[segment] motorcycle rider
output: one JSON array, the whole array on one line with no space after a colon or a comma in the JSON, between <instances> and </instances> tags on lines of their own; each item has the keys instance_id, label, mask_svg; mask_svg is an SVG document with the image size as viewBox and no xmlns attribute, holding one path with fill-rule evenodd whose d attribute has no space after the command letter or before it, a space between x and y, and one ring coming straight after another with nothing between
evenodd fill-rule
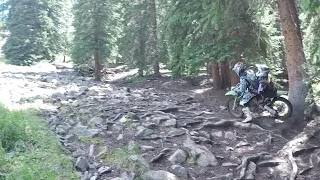
<instances>
[{"instance_id":1,"label":"motorcycle rider","mask_svg":"<svg viewBox=\"0 0 320 180\"><path fill-rule=\"evenodd\" d=\"M256 74L257 79L259 83L259 86L256 93L261 95L259 100L258 100L260 107L261 107L269 112L273 115L275 115L276 112L272 109L270 107L266 106L266 102L271 98L275 96L277 91L273 83L269 77L270 68L266 65L262 64L256 64L258 71Z\"/></svg>"},{"instance_id":2,"label":"motorcycle rider","mask_svg":"<svg viewBox=\"0 0 320 180\"><path fill-rule=\"evenodd\" d=\"M239 62L235 64L232 70L240 77L240 83L239 87L235 90L239 95L242 94L242 99L241 99L239 104L244 107L242 110L246 117L246 119L241 122L248 122L252 121L252 119L257 117L260 115L250 111L250 110L247 103L255 96L257 95L251 92L258 88L256 86L256 82L255 77L253 80L250 76L246 70L246 69L243 63L241 62Z\"/></svg>"}]
</instances>

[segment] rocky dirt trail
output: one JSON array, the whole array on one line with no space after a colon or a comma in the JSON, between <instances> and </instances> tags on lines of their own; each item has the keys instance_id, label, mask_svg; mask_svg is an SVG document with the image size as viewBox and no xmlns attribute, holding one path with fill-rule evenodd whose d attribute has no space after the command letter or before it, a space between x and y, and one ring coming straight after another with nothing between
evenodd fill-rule
<instances>
[{"instance_id":1,"label":"rocky dirt trail","mask_svg":"<svg viewBox=\"0 0 320 180\"><path fill-rule=\"evenodd\" d=\"M64 152L72 157L81 180L130 180L134 179L153 180L183 180L192 179L196 180L271 179L319 179L320 152L319 147L320 143L319 134L320 118L315 118L306 126L293 120L280 124L271 119L263 118L256 120L251 124L244 124L228 115L225 105L224 92L217 92L213 93L204 86L190 86L186 80L171 81L166 78L135 83L129 83L123 80L114 80L117 74L125 74L118 69L116 74L109 74L116 71L110 68L108 79L100 83L96 83L89 77L82 77L77 75L68 64L42 64L32 67L19 67L7 65L1 65L0 83L1 95L0 100L11 108L22 108L33 107L43 109L45 118L51 130L55 132L59 138Z\"/></svg>"}]
</instances>

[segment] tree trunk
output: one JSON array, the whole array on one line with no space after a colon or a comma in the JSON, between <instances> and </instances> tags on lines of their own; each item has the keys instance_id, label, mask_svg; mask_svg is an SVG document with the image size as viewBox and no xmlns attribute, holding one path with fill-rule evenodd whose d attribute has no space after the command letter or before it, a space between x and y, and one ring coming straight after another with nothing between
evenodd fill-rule
<instances>
[{"instance_id":1,"label":"tree trunk","mask_svg":"<svg viewBox=\"0 0 320 180\"><path fill-rule=\"evenodd\" d=\"M94 53L95 71L95 81L101 81L101 77L100 66L99 54L98 50L95 50Z\"/></svg>"},{"instance_id":2,"label":"tree trunk","mask_svg":"<svg viewBox=\"0 0 320 180\"><path fill-rule=\"evenodd\" d=\"M138 68L139 68L138 71L139 76L142 77L144 76L144 72L143 72L145 64L145 43L146 45L145 34L144 23L143 19L144 15L143 12L140 12L139 18L138 21L140 27L139 34L139 51Z\"/></svg>"},{"instance_id":3,"label":"tree trunk","mask_svg":"<svg viewBox=\"0 0 320 180\"><path fill-rule=\"evenodd\" d=\"M303 113L306 108L305 98L307 94L308 88L304 82L302 81L308 76L303 68L303 64L306 62L304 53L303 48L302 39L299 20L297 11L294 0L277 0L279 13L282 31L284 38L285 47L286 51L286 63L288 72L289 84L289 99L293 106L294 112L293 116L303 116Z\"/></svg>"},{"instance_id":4,"label":"tree trunk","mask_svg":"<svg viewBox=\"0 0 320 180\"><path fill-rule=\"evenodd\" d=\"M63 58L63 62L66 62L66 55L64 55Z\"/></svg>"},{"instance_id":5,"label":"tree trunk","mask_svg":"<svg viewBox=\"0 0 320 180\"><path fill-rule=\"evenodd\" d=\"M154 71L154 75L155 77L159 77L161 76L160 72L159 63L159 55L158 44L157 27L157 17L156 2L155 0L151 0L152 18L152 26L153 40L154 62L154 67L153 65Z\"/></svg>"},{"instance_id":6,"label":"tree trunk","mask_svg":"<svg viewBox=\"0 0 320 180\"><path fill-rule=\"evenodd\" d=\"M94 28L93 33L95 44L96 46L94 52L95 71L95 81L101 81L100 63L99 54L98 43L99 43L98 40L99 36L98 31L98 26L97 19L98 21L97 11L96 13L98 6L96 2L94 5L94 13L95 13L93 18L94 24L93 23Z\"/></svg>"},{"instance_id":7,"label":"tree trunk","mask_svg":"<svg viewBox=\"0 0 320 180\"><path fill-rule=\"evenodd\" d=\"M231 86L230 81L230 69L227 61L224 61L220 63L220 67L221 83L223 89L224 89Z\"/></svg>"},{"instance_id":8,"label":"tree trunk","mask_svg":"<svg viewBox=\"0 0 320 180\"><path fill-rule=\"evenodd\" d=\"M218 63L211 63L212 74L213 86L213 90L220 90L221 88L221 80L219 71L219 67Z\"/></svg>"}]
</instances>

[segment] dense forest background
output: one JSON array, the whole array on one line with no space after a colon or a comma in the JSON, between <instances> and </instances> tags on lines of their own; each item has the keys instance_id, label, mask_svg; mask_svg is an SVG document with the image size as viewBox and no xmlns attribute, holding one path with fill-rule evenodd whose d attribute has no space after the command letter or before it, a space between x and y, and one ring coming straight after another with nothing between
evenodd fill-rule
<instances>
[{"instance_id":1,"label":"dense forest background","mask_svg":"<svg viewBox=\"0 0 320 180\"><path fill-rule=\"evenodd\" d=\"M295 110L296 116L312 112L319 93L320 51L320 1L316 0L218 0L214 1L208 0L112 0L108 1L102 0L8 0L1 3L1 19L0 28L2 37L5 41L2 50L5 58L11 63L17 65L29 65L44 60L53 61L59 59L63 61L71 59L77 70L93 68L95 73L95 80L101 80L100 70L110 64L125 64L133 68L138 68L139 76L153 76L160 77L162 68L170 70L172 77L177 78L187 76L192 78L205 73L211 74L214 89L219 90L237 84L238 78L230 69L235 62L242 61L249 65L256 63L265 63L273 69L274 80L280 88L286 88L288 79L289 91L289 97Z\"/></svg>"}]
</instances>

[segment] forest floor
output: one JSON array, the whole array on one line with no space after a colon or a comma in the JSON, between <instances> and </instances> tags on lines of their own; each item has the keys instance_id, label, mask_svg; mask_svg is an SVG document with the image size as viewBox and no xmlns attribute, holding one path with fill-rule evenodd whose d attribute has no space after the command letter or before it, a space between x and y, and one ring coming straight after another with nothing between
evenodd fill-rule
<instances>
[{"instance_id":1,"label":"forest floor","mask_svg":"<svg viewBox=\"0 0 320 180\"><path fill-rule=\"evenodd\" d=\"M130 72L120 67L109 68L102 82L94 82L91 77L83 77L74 72L70 64L49 64L43 63L32 67L20 67L0 64L0 86L1 92L0 101L4 102L8 108L37 108L43 110L43 116L51 130L56 133L65 154L70 155L81 179L93 180L98 179L128 180L132 179L161 180L189 179L200 180L267 179L279 180L288 179L320 179L320 140L319 136L320 117L310 121L305 121L301 119L290 119L280 123L271 118L264 117L256 119L251 123L242 123L240 119L233 118L228 112L225 106L228 99L224 95L226 91L212 91L205 77L201 78L192 84L186 79L173 80L165 76L158 79L133 77L134 71Z\"/></svg>"}]
</instances>

